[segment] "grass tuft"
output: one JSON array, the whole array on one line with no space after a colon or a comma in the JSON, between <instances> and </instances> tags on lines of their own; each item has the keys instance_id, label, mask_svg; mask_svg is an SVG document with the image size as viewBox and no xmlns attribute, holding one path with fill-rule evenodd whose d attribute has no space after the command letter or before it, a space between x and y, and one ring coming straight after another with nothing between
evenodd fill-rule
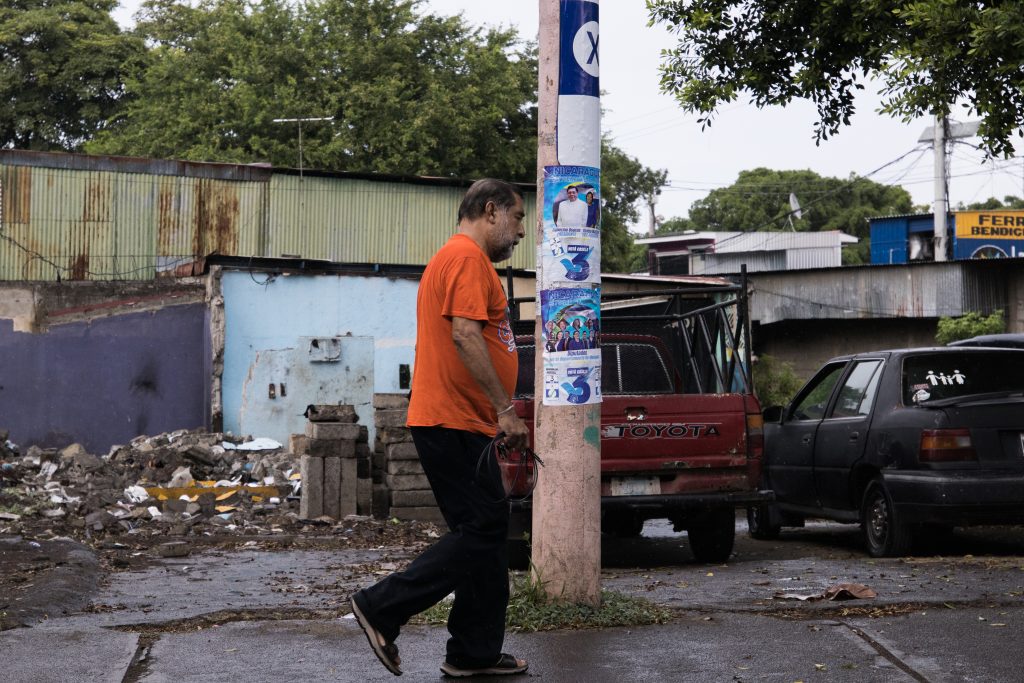
<instances>
[{"instance_id":1,"label":"grass tuft","mask_svg":"<svg viewBox=\"0 0 1024 683\"><path fill-rule=\"evenodd\" d=\"M531 632L561 629L592 629L627 626L634 626L667 623L672 617L671 611L642 598L628 596L612 591L602 591L600 607L596 607L559 600L552 600L546 594L540 581L533 580L529 573L515 572L512 579L510 599L506 619L507 629L512 632ZM451 600L445 600L412 619L415 624L446 625L451 606Z\"/></svg>"}]
</instances>

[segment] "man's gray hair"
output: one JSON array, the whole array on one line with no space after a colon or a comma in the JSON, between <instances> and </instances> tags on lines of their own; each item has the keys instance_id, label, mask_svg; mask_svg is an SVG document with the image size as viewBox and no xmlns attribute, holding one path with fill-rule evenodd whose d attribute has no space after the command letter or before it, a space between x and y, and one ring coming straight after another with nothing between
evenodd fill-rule
<instances>
[{"instance_id":1,"label":"man's gray hair","mask_svg":"<svg viewBox=\"0 0 1024 683\"><path fill-rule=\"evenodd\" d=\"M474 182L464 196L458 210L458 219L460 223L463 219L472 220L483 217L488 202L493 202L497 208L508 210L514 207L516 203L516 196L523 200L523 193L518 187L505 181L490 178L486 178Z\"/></svg>"}]
</instances>

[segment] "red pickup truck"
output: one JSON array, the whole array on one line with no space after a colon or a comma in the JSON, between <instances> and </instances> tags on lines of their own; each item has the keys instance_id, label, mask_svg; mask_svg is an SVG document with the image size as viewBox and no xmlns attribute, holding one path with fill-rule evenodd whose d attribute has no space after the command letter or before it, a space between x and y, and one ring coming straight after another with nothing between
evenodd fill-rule
<instances>
[{"instance_id":1,"label":"red pickup truck","mask_svg":"<svg viewBox=\"0 0 1024 683\"><path fill-rule=\"evenodd\" d=\"M771 492L759 490L763 447L761 407L752 390L746 352L748 341L745 286L721 285L698 289L665 291L602 298L601 506L603 532L621 536L640 535L645 519L670 519L676 531L687 530L690 548L698 562L724 562L732 552L735 530L735 509L771 499ZM520 372L515 405L518 413L532 429L535 344L533 335L518 336ZM510 540L512 557L523 557L525 535L530 531L530 500L514 505Z\"/></svg>"}]
</instances>

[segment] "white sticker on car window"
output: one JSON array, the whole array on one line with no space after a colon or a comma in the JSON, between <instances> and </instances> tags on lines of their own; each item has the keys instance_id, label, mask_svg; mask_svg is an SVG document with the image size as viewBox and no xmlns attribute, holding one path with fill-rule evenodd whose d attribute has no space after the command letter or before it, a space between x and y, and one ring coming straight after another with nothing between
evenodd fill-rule
<instances>
[{"instance_id":1,"label":"white sticker on car window","mask_svg":"<svg viewBox=\"0 0 1024 683\"><path fill-rule=\"evenodd\" d=\"M929 370L926 377L931 386L935 386L942 385L947 386L955 384L963 385L968 378L957 369L954 369L953 373L948 375L944 373L936 374L933 370Z\"/></svg>"},{"instance_id":2,"label":"white sticker on car window","mask_svg":"<svg viewBox=\"0 0 1024 683\"><path fill-rule=\"evenodd\" d=\"M927 390L923 389L919 389L914 393L913 398L913 403L920 403L926 401L930 398L931 394Z\"/></svg>"}]
</instances>

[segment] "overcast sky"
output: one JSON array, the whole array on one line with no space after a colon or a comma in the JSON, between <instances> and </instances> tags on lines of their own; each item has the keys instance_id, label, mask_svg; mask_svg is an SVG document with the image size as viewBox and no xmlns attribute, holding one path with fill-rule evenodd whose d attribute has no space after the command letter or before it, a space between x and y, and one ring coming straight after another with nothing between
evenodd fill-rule
<instances>
[{"instance_id":1,"label":"overcast sky","mask_svg":"<svg viewBox=\"0 0 1024 683\"><path fill-rule=\"evenodd\" d=\"M906 124L876 113L879 99L874 92L860 96L852 123L832 139L815 147L813 135L815 108L807 102L761 110L748 104L734 103L721 111L710 128L702 130L695 116L684 114L671 98L659 92L659 51L674 44L673 36L661 26L648 27L644 3L639 0L604 0L600 6L601 27L600 48L603 130L611 135L617 145L649 167L668 170L670 186L664 191L656 211L665 218L686 215L691 204L714 188L732 184L740 171L761 166L776 169L810 169L823 175L845 178L851 174L866 175L879 182L902 185L911 193L915 204L931 204L934 197L932 149L916 142L931 120L919 119ZM1024 197L1024 159L981 162L983 154L965 144L956 144L951 155L949 187L951 206L1011 194ZM513 25L524 38L536 39L538 22L537 1L524 0L427 0L422 7L441 14L463 13L470 25ZM126 24L141 0L124 0L116 18ZM904 155L908 156L876 173L872 172ZM810 204L814 197L798 197L802 205Z\"/></svg>"}]
</instances>

